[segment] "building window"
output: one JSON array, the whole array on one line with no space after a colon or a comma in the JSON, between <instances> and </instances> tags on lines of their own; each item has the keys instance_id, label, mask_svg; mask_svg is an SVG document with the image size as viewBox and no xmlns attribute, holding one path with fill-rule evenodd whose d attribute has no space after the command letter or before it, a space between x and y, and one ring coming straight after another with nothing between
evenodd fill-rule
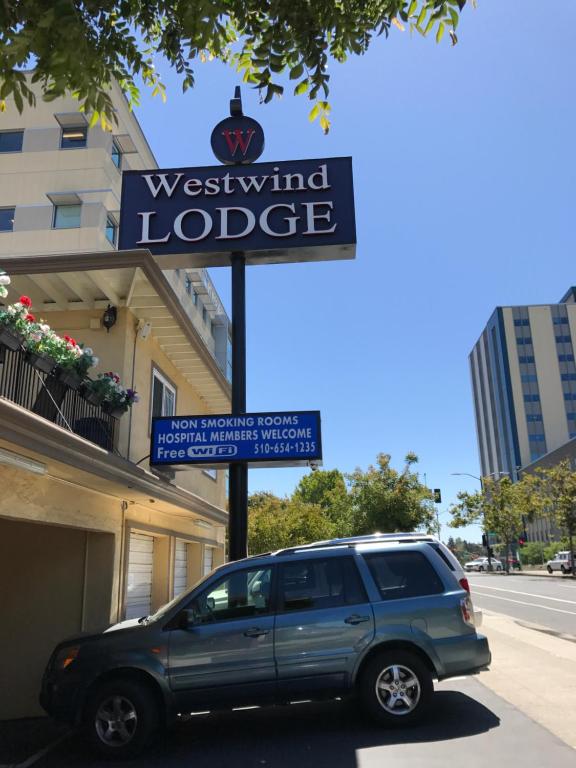
<instances>
[{"instance_id":1,"label":"building window","mask_svg":"<svg viewBox=\"0 0 576 768\"><path fill-rule=\"evenodd\" d=\"M533 435L529 435L529 441L532 442L544 442L545 440L545 435L543 434L531 434Z\"/></svg>"},{"instance_id":2,"label":"building window","mask_svg":"<svg viewBox=\"0 0 576 768\"><path fill-rule=\"evenodd\" d=\"M534 356L524 356L520 355L518 359L520 364L530 364L535 362L535 360Z\"/></svg>"},{"instance_id":3,"label":"building window","mask_svg":"<svg viewBox=\"0 0 576 768\"><path fill-rule=\"evenodd\" d=\"M517 318L518 319L514 319L514 325L518 327L521 326L529 326L529 319Z\"/></svg>"},{"instance_id":4,"label":"building window","mask_svg":"<svg viewBox=\"0 0 576 768\"><path fill-rule=\"evenodd\" d=\"M525 345L532 344L532 338L530 337L517 337L516 340L518 345Z\"/></svg>"},{"instance_id":5,"label":"building window","mask_svg":"<svg viewBox=\"0 0 576 768\"><path fill-rule=\"evenodd\" d=\"M207 322L208 314L206 307L203 306L202 311L202 319L205 324Z\"/></svg>"},{"instance_id":6,"label":"building window","mask_svg":"<svg viewBox=\"0 0 576 768\"><path fill-rule=\"evenodd\" d=\"M107 216L106 225L106 236L109 241L112 245L116 246L117 232L118 227L115 221L111 216Z\"/></svg>"},{"instance_id":7,"label":"building window","mask_svg":"<svg viewBox=\"0 0 576 768\"><path fill-rule=\"evenodd\" d=\"M527 422L542 422L542 415L540 414L527 414L526 419L527 417Z\"/></svg>"},{"instance_id":8,"label":"building window","mask_svg":"<svg viewBox=\"0 0 576 768\"><path fill-rule=\"evenodd\" d=\"M556 342L559 343L570 343L571 341L571 336L569 335L559 335L555 337Z\"/></svg>"},{"instance_id":9,"label":"building window","mask_svg":"<svg viewBox=\"0 0 576 768\"><path fill-rule=\"evenodd\" d=\"M556 325L568 324L568 318L566 317L553 317L553 324Z\"/></svg>"},{"instance_id":10,"label":"building window","mask_svg":"<svg viewBox=\"0 0 576 768\"><path fill-rule=\"evenodd\" d=\"M521 374L521 382L526 383L537 382L537 375L535 374Z\"/></svg>"},{"instance_id":11,"label":"building window","mask_svg":"<svg viewBox=\"0 0 576 768\"><path fill-rule=\"evenodd\" d=\"M0 153L21 152L23 143L23 136L24 132L22 131L6 131L0 132Z\"/></svg>"},{"instance_id":12,"label":"building window","mask_svg":"<svg viewBox=\"0 0 576 768\"><path fill-rule=\"evenodd\" d=\"M524 394L524 402L539 402L540 398L539 394Z\"/></svg>"},{"instance_id":13,"label":"building window","mask_svg":"<svg viewBox=\"0 0 576 768\"><path fill-rule=\"evenodd\" d=\"M60 149L72 149L85 148L87 141L87 126L79 126L75 127L63 128L61 134Z\"/></svg>"},{"instance_id":14,"label":"building window","mask_svg":"<svg viewBox=\"0 0 576 768\"><path fill-rule=\"evenodd\" d=\"M152 399L151 400L151 413L152 417L163 416L170 416L175 415L176 389L157 369L153 369Z\"/></svg>"},{"instance_id":15,"label":"building window","mask_svg":"<svg viewBox=\"0 0 576 768\"><path fill-rule=\"evenodd\" d=\"M54 205L54 211L53 228L58 229L79 228L81 225L81 204L74 204L70 205Z\"/></svg>"},{"instance_id":16,"label":"building window","mask_svg":"<svg viewBox=\"0 0 576 768\"><path fill-rule=\"evenodd\" d=\"M15 208L0 208L0 232L9 232L13 231L15 212Z\"/></svg>"},{"instance_id":17,"label":"building window","mask_svg":"<svg viewBox=\"0 0 576 768\"><path fill-rule=\"evenodd\" d=\"M192 281L189 275L187 274L186 273L185 280L185 290L188 295L191 295L192 291Z\"/></svg>"},{"instance_id":18,"label":"building window","mask_svg":"<svg viewBox=\"0 0 576 768\"><path fill-rule=\"evenodd\" d=\"M559 362L573 362L574 360L574 355L572 354L559 354L558 357Z\"/></svg>"},{"instance_id":19,"label":"building window","mask_svg":"<svg viewBox=\"0 0 576 768\"><path fill-rule=\"evenodd\" d=\"M112 161L116 168L120 170L122 165L122 153L120 148L115 139L112 143L111 157Z\"/></svg>"},{"instance_id":20,"label":"building window","mask_svg":"<svg viewBox=\"0 0 576 768\"><path fill-rule=\"evenodd\" d=\"M215 469L203 469L203 473L205 474L215 481L217 480L217 470Z\"/></svg>"},{"instance_id":21,"label":"building window","mask_svg":"<svg viewBox=\"0 0 576 768\"><path fill-rule=\"evenodd\" d=\"M576 381L576 373L562 373L561 376L561 380L564 381Z\"/></svg>"}]
</instances>

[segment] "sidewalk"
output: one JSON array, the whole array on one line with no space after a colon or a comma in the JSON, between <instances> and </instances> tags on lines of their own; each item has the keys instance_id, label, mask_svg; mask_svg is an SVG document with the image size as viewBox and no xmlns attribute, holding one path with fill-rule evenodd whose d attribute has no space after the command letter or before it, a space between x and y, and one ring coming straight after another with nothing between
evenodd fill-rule
<instances>
[{"instance_id":1,"label":"sidewalk","mask_svg":"<svg viewBox=\"0 0 576 768\"><path fill-rule=\"evenodd\" d=\"M0 768L32 765L30 758L56 741L63 738L71 729L66 725L58 724L46 717L12 720L0 720Z\"/></svg>"},{"instance_id":2,"label":"sidewalk","mask_svg":"<svg viewBox=\"0 0 576 768\"><path fill-rule=\"evenodd\" d=\"M492 663L490 669L479 676L479 680L490 689L552 732L576 750L576 637L556 634L551 630L500 614L484 611L481 632L488 637L492 653Z\"/></svg>"}]
</instances>

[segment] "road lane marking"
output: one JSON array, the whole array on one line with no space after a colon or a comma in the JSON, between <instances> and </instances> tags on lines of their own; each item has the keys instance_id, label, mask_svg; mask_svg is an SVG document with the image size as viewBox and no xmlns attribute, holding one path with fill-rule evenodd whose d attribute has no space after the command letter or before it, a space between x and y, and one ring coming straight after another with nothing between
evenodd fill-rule
<instances>
[{"instance_id":1,"label":"road lane marking","mask_svg":"<svg viewBox=\"0 0 576 768\"><path fill-rule=\"evenodd\" d=\"M550 600L560 602L576 605L576 601L557 598L540 594L532 593L528 593L521 591L501 588L485 585L483 584L479 586L482 589L488 589L500 591L509 592L515 594L534 597L540 599Z\"/></svg>"},{"instance_id":2,"label":"road lane marking","mask_svg":"<svg viewBox=\"0 0 576 768\"><path fill-rule=\"evenodd\" d=\"M481 597L487 597L490 599L494 599L501 600L522 605L541 608L542 609L576 616L576 611L569 611L562 609L552 607L523 601L516 600L509 598L488 594L479 593L475 591L475 594L477 594Z\"/></svg>"}]
</instances>

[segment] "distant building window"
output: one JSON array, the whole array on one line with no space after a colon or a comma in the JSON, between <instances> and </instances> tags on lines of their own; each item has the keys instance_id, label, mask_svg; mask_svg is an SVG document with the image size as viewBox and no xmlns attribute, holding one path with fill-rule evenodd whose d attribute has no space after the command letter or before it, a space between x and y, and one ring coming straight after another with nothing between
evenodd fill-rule
<instances>
[{"instance_id":1,"label":"distant building window","mask_svg":"<svg viewBox=\"0 0 576 768\"><path fill-rule=\"evenodd\" d=\"M529 435L529 440L532 442L544 442L545 440L545 435L543 434L532 434L534 435Z\"/></svg>"},{"instance_id":2,"label":"distant building window","mask_svg":"<svg viewBox=\"0 0 576 768\"><path fill-rule=\"evenodd\" d=\"M540 398L539 394L524 394L524 402L539 402Z\"/></svg>"},{"instance_id":3,"label":"distant building window","mask_svg":"<svg viewBox=\"0 0 576 768\"><path fill-rule=\"evenodd\" d=\"M532 344L532 338L530 337L517 337L516 341L518 345L523 345Z\"/></svg>"},{"instance_id":4,"label":"distant building window","mask_svg":"<svg viewBox=\"0 0 576 768\"><path fill-rule=\"evenodd\" d=\"M535 362L535 360L534 356L519 356L519 363L529 364Z\"/></svg>"},{"instance_id":5,"label":"distant building window","mask_svg":"<svg viewBox=\"0 0 576 768\"><path fill-rule=\"evenodd\" d=\"M521 374L521 381L524 383L537 382L537 375L535 374Z\"/></svg>"},{"instance_id":6,"label":"distant building window","mask_svg":"<svg viewBox=\"0 0 576 768\"><path fill-rule=\"evenodd\" d=\"M532 450L531 453L531 461L535 461L543 455L543 452L538 450Z\"/></svg>"},{"instance_id":7,"label":"distant building window","mask_svg":"<svg viewBox=\"0 0 576 768\"><path fill-rule=\"evenodd\" d=\"M61 134L60 149L72 149L85 148L87 141L87 126L80 126L78 127L63 128Z\"/></svg>"},{"instance_id":8,"label":"distant building window","mask_svg":"<svg viewBox=\"0 0 576 768\"><path fill-rule=\"evenodd\" d=\"M157 369L153 369L153 383L152 388L151 411L152 417L161 416L170 416L175 415L176 389Z\"/></svg>"},{"instance_id":9,"label":"distant building window","mask_svg":"<svg viewBox=\"0 0 576 768\"><path fill-rule=\"evenodd\" d=\"M567 400L576 400L576 393L566 392L564 394L564 399Z\"/></svg>"},{"instance_id":10,"label":"distant building window","mask_svg":"<svg viewBox=\"0 0 576 768\"><path fill-rule=\"evenodd\" d=\"M576 373L562 373L561 376L561 380L564 381L576 381Z\"/></svg>"},{"instance_id":11,"label":"distant building window","mask_svg":"<svg viewBox=\"0 0 576 768\"><path fill-rule=\"evenodd\" d=\"M118 229L117 224L111 216L107 216L106 225L106 236L109 241L112 245L116 246L117 236L117 231Z\"/></svg>"},{"instance_id":12,"label":"distant building window","mask_svg":"<svg viewBox=\"0 0 576 768\"><path fill-rule=\"evenodd\" d=\"M569 434L569 438L572 439L576 437L576 432L570 432Z\"/></svg>"},{"instance_id":13,"label":"distant building window","mask_svg":"<svg viewBox=\"0 0 576 768\"><path fill-rule=\"evenodd\" d=\"M571 420L575 420L576 418L576 413L574 412L567 412L566 417L567 415L567 419Z\"/></svg>"},{"instance_id":14,"label":"distant building window","mask_svg":"<svg viewBox=\"0 0 576 768\"><path fill-rule=\"evenodd\" d=\"M122 153L119 146L115 140L113 140L112 144L111 157L112 161L116 167L120 170L122 165Z\"/></svg>"},{"instance_id":15,"label":"distant building window","mask_svg":"<svg viewBox=\"0 0 576 768\"><path fill-rule=\"evenodd\" d=\"M527 319L515 319L514 321L514 325L518 327L521 326L529 326L529 320Z\"/></svg>"},{"instance_id":16,"label":"distant building window","mask_svg":"<svg viewBox=\"0 0 576 768\"><path fill-rule=\"evenodd\" d=\"M194 305L197 306L198 302L198 295L196 291L192 288L191 297Z\"/></svg>"},{"instance_id":17,"label":"distant building window","mask_svg":"<svg viewBox=\"0 0 576 768\"><path fill-rule=\"evenodd\" d=\"M556 325L568 324L568 318L566 317L553 317L553 324Z\"/></svg>"},{"instance_id":18,"label":"distant building window","mask_svg":"<svg viewBox=\"0 0 576 768\"><path fill-rule=\"evenodd\" d=\"M0 132L0 153L18 152L22 152L23 138L24 131L20 130L21 131L6 131Z\"/></svg>"},{"instance_id":19,"label":"distant building window","mask_svg":"<svg viewBox=\"0 0 576 768\"><path fill-rule=\"evenodd\" d=\"M217 470L215 469L203 469L204 474L205 474L214 480L217 480Z\"/></svg>"},{"instance_id":20,"label":"distant building window","mask_svg":"<svg viewBox=\"0 0 576 768\"><path fill-rule=\"evenodd\" d=\"M71 205L58 205L54 206L54 213L53 228L58 229L79 228L81 225L81 204L73 204Z\"/></svg>"},{"instance_id":21,"label":"distant building window","mask_svg":"<svg viewBox=\"0 0 576 768\"><path fill-rule=\"evenodd\" d=\"M559 335L555 337L556 342L559 343L570 343L571 341L571 336L569 335Z\"/></svg>"},{"instance_id":22,"label":"distant building window","mask_svg":"<svg viewBox=\"0 0 576 768\"><path fill-rule=\"evenodd\" d=\"M208 314L206 307L203 307L202 312L202 319L205 324L207 322Z\"/></svg>"},{"instance_id":23,"label":"distant building window","mask_svg":"<svg viewBox=\"0 0 576 768\"><path fill-rule=\"evenodd\" d=\"M191 295L192 291L192 281L189 275L187 274L185 278L185 290L188 295Z\"/></svg>"},{"instance_id":24,"label":"distant building window","mask_svg":"<svg viewBox=\"0 0 576 768\"><path fill-rule=\"evenodd\" d=\"M542 422L542 415L540 414L527 414L526 418L528 422Z\"/></svg>"},{"instance_id":25,"label":"distant building window","mask_svg":"<svg viewBox=\"0 0 576 768\"><path fill-rule=\"evenodd\" d=\"M558 357L559 362L573 362L574 360L574 355L572 354L559 354Z\"/></svg>"},{"instance_id":26,"label":"distant building window","mask_svg":"<svg viewBox=\"0 0 576 768\"><path fill-rule=\"evenodd\" d=\"M15 208L0 208L0 232L9 232L13 231L15 212Z\"/></svg>"}]
</instances>

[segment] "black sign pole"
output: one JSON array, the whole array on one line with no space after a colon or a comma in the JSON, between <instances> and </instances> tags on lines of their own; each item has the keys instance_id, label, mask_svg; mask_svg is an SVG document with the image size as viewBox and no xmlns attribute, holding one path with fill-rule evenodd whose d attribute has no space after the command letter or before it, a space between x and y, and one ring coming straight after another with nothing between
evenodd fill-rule
<instances>
[{"instance_id":1,"label":"black sign pole","mask_svg":"<svg viewBox=\"0 0 576 768\"><path fill-rule=\"evenodd\" d=\"M232 252L231 257L232 319L232 415L241 415L246 413L246 302L245 279L246 258L244 252ZM229 464L229 560L233 561L247 557L248 511L248 465L244 462Z\"/></svg>"}]
</instances>

